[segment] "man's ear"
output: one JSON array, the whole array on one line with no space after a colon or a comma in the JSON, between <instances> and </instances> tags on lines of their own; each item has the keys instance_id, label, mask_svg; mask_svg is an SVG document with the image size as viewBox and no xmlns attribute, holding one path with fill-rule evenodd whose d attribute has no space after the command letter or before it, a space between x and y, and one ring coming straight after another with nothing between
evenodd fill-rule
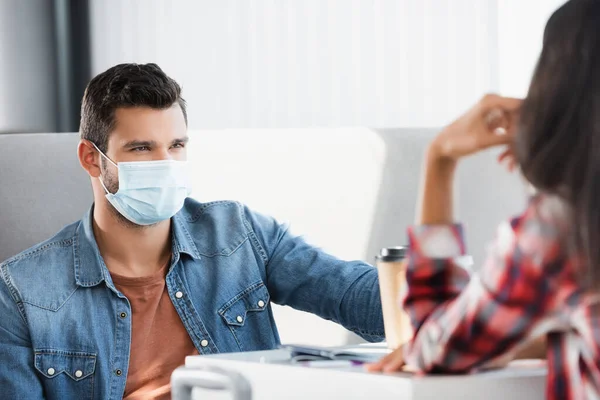
<instances>
[{"instance_id":1,"label":"man's ear","mask_svg":"<svg viewBox=\"0 0 600 400\"><path fill-rule=\"evenodd\" d=\"M81 165L87 172L90 176L96 178L101 175L100 161L101 162L99 153L90 141L83 139L79 141L78 148L77 147L78 158Z\"/></svg>"}]
</instances>

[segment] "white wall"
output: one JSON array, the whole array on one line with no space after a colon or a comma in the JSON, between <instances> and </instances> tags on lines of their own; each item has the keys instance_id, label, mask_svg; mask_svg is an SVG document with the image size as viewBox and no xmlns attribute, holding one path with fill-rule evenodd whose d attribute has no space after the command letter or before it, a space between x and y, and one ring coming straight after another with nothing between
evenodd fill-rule
<instances>
[{"instance_id":1,"label":"white wall","mask_svg":"<svg viewBox=\"0 0 600 400\"><path fill-rule=\"evenodd\" d=\"M499 29L498 64L499 86L503 94L518 97L522 97L526 95L530 80L541 49L544 28L548 19L555 9L564 4L566 0L498 0L498 23Z\"/></svg>"},{"instance_id":2,"label":"white wall","mask_svg":"<svg viewBox=\"0 0 600 400\"><path fill-rule=\"evenodd\" d=\"M487 91L524 96L540 47L543 28L548 15L565 0L201 0L91 0L93 72L98 73L119 62L156 62L181 83L190 107L191 128L269 128L325 126L414 127L437 126L445 124Z\"/></svg>"},{"instance_id":3,"label":"white wall","mask_svg":"<svg viewBox=\"0 0 600 400\"><path fill-rule=\"evenodd\" d=\"M486 91L497 89L497 24L496 0L127 0L91 0L92 19L93 72L98 73L119 62L156 62L183 84L185 96L189 103L192 128L231 128L335 126L401 127L418 126L439 126L464 109Z\"/></svg>"}]
</instances>

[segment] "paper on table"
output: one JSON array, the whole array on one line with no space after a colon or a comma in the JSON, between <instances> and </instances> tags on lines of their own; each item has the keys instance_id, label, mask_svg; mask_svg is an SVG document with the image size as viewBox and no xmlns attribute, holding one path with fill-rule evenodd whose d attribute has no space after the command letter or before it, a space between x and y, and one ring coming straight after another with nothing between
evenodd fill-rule
<instances>
[{"instance_id":1,"label":"paper on table","mask_svg":"<svg viewBox=\"0 0 600 400\"><path fill-rule=\"evenodd\" d=\"M301 361L308 361L307 357L316 357L333 360L347 360L365 362L373 362L377 361L382 357L390 353L390 349L382 347L370 347L366 348L361 346L353 346L335 347L329 348L325 347L302 345L296 345L291 344L280 346L290 351L292 358ZM313 361L315 358L311 358Z\"/></svg>"}]
</instances>

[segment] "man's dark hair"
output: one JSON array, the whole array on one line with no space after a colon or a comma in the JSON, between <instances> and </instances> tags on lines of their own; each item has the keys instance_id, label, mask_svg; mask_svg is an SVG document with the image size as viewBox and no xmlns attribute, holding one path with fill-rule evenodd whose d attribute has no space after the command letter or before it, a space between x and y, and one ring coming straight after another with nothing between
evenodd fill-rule
<instances>
[{"instance_id":1,"label":"man's dark hair","mask_svg":"<svg viewBox=\"0 0 600 400\"><path fill-rule=\"evenodd\" d=\"M119 108L138 107L147 107L155 109L166 109L178 103L181 109L187 126L186 104L181 95L181 88L177 82L165 74L157 64L128 64L117 65L94 77L87 86L82 102L80 126L80 138L91 141L103 152L107 151L109 134L115 127L115 110Z\"/></svg>"}]
</instances>

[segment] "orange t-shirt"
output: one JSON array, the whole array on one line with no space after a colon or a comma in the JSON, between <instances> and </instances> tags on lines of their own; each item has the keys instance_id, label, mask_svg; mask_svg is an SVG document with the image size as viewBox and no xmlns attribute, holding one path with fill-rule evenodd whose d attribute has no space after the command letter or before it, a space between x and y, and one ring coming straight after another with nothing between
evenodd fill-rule
<instances>
[{"instance_id":1,"label":"orange t-shirt","mask_svg":"<svg viewBox=\"0 0 600 400\"><path fill-rule=\"evenodd\" d=\"M169 297L165 279L169 263L158 272L150 276L134 278L111 274L115 287L127 297L131 305L132 315L132 324L130 358L126 386L123 399L128 400L148 399L165 400L170 399L170 376L177 367L183 365L186 356L198 353Z\"/></svg>"}]
</instances>

